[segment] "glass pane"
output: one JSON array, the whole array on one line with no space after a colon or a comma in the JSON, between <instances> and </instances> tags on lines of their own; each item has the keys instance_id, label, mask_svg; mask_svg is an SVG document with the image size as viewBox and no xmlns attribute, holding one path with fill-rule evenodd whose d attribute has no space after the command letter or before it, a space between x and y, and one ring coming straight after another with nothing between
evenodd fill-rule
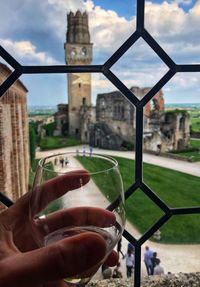
<instances>
[{"instance_id":1,"label":"glass pane","mask_svg":"<svg viewBox=\"0 0 200 287\"><path fill-rule=\"evenodd\" d=\"M200 33L199 28L199 5L198 1L158 1L154 0L150 2L146 1L145 12L145 26L148 31L154 38L177 64L199 64L199 45L200 47L199 37Z\"/></svg>"},{"instance_id":2,"label":"glass pane","mask_svg":"<svg viewBox=\"0 0 200 287\"><path fill-rule=\"evenodd\" d=\"M119 60L115 63L111 69L115 74L131 91L140 101L149 91L164 75L168 70L168 68L151 48L143 39L139 39Z\"/></svg>"}]
</instances>

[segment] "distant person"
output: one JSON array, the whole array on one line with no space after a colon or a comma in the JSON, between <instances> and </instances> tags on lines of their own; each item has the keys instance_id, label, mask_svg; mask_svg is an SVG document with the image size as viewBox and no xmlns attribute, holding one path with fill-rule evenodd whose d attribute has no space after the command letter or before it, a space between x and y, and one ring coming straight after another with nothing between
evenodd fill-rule
<instances>
[{"instance_id":1,"label":"distant person","mask_svg":"<svg viewBox=\"0 0 200 287\"><path fill-rule=\"evenodd\" d=\"M156 265L154 269L154 275L159 275L164 274L164 269L161 265L160 267L160 259L157 258L156 263Z\"/></svg>"},{"instance_id":2,"label":"distant person","mask_svg":"<svg viewBox=\"0 0 200 287\"><path fill-rule=\"evenodd\" d=\"M40 151L40 146L37 146L36 148L36 152Z\"/></svg>"},{"instance_id":3,"label":"distant person","mask_svg":"<svg viewBox=\"0 0 200 287\"><path fill-rule=\"evenodd\" d=\"M152 260L153 256L153 252L147 245L145 248L144 258L144 262L146 267L147 273L149 275L153 275L153 270L154 272L153 267Z\"/></svg>"},{"instance_id":4,"label":"distant person","mask_svg":"<svg viewBox=\"0 0 200 287\"><path fill-rule=\"evenodd\" d=\"M135 248L133 244L129 242L128 245L127 253L129 250L133 255L135 252Z\"/></svg>"},{"instance_id":5,"label":"distant person","mask_svg":"<svg viewBox=\"0 0 200 287\"><path fill-rule=\"evenodd\" d=\"M122 237L118 242L117 247L117 252L119 257L120 253L121 253L123 260L125 256L123 253L121 249L122 245Z\"/></svg>"},{"instance_id":6,"label":"distant person","mask_svg":"<svg viewBox=\"0 0 200 287\"><path fill-rule=\"evenodd\" d=\"M159 260L157 257L157 252L153 252L153 256L151 260L152 261L153 269L156 267L157 261L158 260Z\"/></svg>"},{"instance_id":7,"label":"distant person","mask_svg":"<svg viewBox=\"0 0 200 287\"><path fill-rule=\"evenodd\" d=\"M93 147L91 145L90 147L90 158L92 155L93 151Z\"/></svg>"},{"instance_id":8,"label":"distant person","mask_svg":"<svg viewBox=\"0 0 200 287\"><path fill-rule=\"evenodd\" d=\"M65 161L65 165L66 167L69 162L68 158L66 156Z\"/></svg>"},{"instance_id":9,"label":"distant person","mask_svg":"<svg viewBox=\"0 0 200 287\"><path fill-rule=\"evenodd\" d=\"M64 166L64 158L60 158L60 162L62 169Z\"/></svg>"},{"instance_id":10,"label":"distant person","mask_svg":"<svg viewBox=\"0 0 200 287\"><path fill-rule=\"evenodd\" d=\"M126 262L127 278L131 277L135 264L135 259L133 254L129 249L127 253L125 256Z\"/></svg>"},{"instance_id":11,"label":"distant person","mask_svg":"<svg viewBox=\"0 0 200 287\"><path fill-rule=\"evenodd\" d=\"M156 155L158 155L159 156L161 152L161 144L158 144L157 147L156 151Z\"/></svg>"},{"instance_id":12,"label":"distant person","mask_svg":"<svg viewBox=\"0 0 200 287\"><path fill-rule=\"evenodd\" d=\"M55 157L54 162L55 167L56 166L58 161L57 157Z\"/></svg>"},{"instance_id":13,"label":"distant person","mask_svg":"<svg viewBox=\"0 0 200 287\"><path fill-rule=\"evenodd\" d=\"M116 267L115 267L113 271L112 278L123 278L122 271L121 273L120 266L121 266L120 262L118 262Z\"/></svg>"},{"instance_id":14,"label":"distant person","mask_svg":"<svg viewBox=\"0 0 200 287\"><path fill-rule=\"evenodd\" d=\"M84 145L83 148L83 156L86 156L86 149Z\"/></svg>"}]
</instances>

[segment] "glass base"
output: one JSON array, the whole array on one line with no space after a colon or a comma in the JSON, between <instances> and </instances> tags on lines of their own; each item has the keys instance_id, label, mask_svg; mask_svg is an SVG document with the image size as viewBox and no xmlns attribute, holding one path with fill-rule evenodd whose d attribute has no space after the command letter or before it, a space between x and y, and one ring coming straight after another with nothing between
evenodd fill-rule
<instances>
[{"instance_id":1,"label":"glass base","mask_svg":"<svg viewBox=\"0 0 200 287\"><path fill-rule=\"evenodd\" d=\"M87 284L91 278L75 279L66 278L65 280L64 278L65 284L66 282L68 286L75 287L83 287L87 286Z\"/></svg>"}]
</instances>

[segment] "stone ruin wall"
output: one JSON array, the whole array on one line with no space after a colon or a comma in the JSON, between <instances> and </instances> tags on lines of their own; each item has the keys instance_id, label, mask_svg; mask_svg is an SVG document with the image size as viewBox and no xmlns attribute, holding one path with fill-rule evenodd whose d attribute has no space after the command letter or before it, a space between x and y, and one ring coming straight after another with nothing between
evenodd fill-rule
<instances>
[{"instance_id":1,"label":"stone ruin wall","mask_svg":"<svg viewBox=\"0 0 200 287\"><path fill-rule=\"evenodd\" d=\"M22 83L18 79L0 99L0 190L15 202L20 197L27 192L28 188L29 168L29 151L28 124L27 101L26 96L27 90ZM4 64L0 64L0 84L2 84L11 72ZM3 209L3 205L0 208Z\"/></svg>"},{"instance_id":2,"label":"stone ruin wall","mask_svg":"<svg viewBox=\"0 0 200 287\"><path fill-rule=\"evenodd\" d=\"M115 91L111 92L102 94L98 94L96 104L96 121L100 123L101 122L102 122L109 126L110 129L115 133L119 135L124 139L128 141L133 141L135 128L134 125L134 116L135 110L129 101L124 97L122 95L119 91ZM115 109L117 109L120 108L120 111L116 112ZM122 111L122 107L123 109L123 114Z\"/></svg>"},{"instance_id":3,"label":"stone ruin wall","mask_svg":"<svg viewBox=\"0 0 200 287\"><path fill-rule=\"evenodd\" d=\"M135 114L135 107L118 91L114 91L109 93L99 94L98 93L96 105L97 122L101 123L104 122L114 133L118 135L124 140L131 143L135 144L135 131L136 127ZM150 132L152 138L152 127L150 127L151 113L153 109L157 109L160 113L164 113L165 108L164 103L164 99L162 89L153 97L153 99L146 104L144 108L144 132ZM137 98L141 100L150 90L150 88L131 87L130 89ZM152 144L155 145L154 141L152 142L150 138L147 144L148 149ZM119 112L115 112L116 108L118 110L119 107ZM121 112L123 108L123 113Z\"/></svg>"},{"instance_id":4,"label":"stone ruin wall","mask_svg":"<svg viewBox=\"0 0 200 287\"><path fill-rule=\"evenodd\" d=\"M166 153L167 152L177 150L183 150L190 146L190 116L187 112L179 110L167 111L165 113L157 111L150 118L150 122L149 126L150 126L149 132L146 133L144 139L144 149L147 151L151 151L158 152L158 144L160 147L160 152Z\"/></svg>"},{"instance_id":5,"label":"stone ruin wall","mask_svg":"<svg viewBox=\"0 0 200 287\"><path fill-rule=\"evenodd\" d=\"M161 152L168 152L168 151L185 149L189 146L190 132L190 119L188 114L183 111L175 111L169 112L165 110L164 96L161 89L144 107L144 142L143 146L144 150L157 152L159 146ZM110 93L98 94L96 104L97 122L106 124L115 134L120 136L122 139L134 144L136 123L135 118L135 109L122 95L118 90ZM141 100L150 90L150 88L146 88L132 87L131 90L136 97ZM123 113L120 118L120 112L115 115L115 108L119 108Z\"/></svg>"}]
</instances>

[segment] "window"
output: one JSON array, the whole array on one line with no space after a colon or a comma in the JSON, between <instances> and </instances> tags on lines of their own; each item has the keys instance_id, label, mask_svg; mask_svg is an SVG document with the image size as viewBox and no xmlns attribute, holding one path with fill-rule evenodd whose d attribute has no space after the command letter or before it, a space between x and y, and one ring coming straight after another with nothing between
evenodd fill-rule
<instances>
[{"instance_id":1,"label":"window","mask_svg":"<svg viewBox=\"0 0 200 287\"><path fill-rule=\"evenodd\" d=\"M172 208L164 202L147 186L143 180L143 109L148 102L154 97L156 93L162 89L164 85L172 79L176 73L183 72L200 72L200 64L189 64L187 65L175 63L170 57L155 40L152 35L148 33L144 26L144 12L145 0L137 0L137 17L136 30L133 30L132 34L123 44L104 64L96 66L64 66L64 71L62 66L23 66L14 59L0 45L0 56L15 69L12 74L0 87L0 96L2 96L13 83L23 74L50 73L78 73L82 72L101 73L135 106L136 120L135 173L135 180L128 189L125 194L125 198L128 199L138 188L159 207L163 212L163 216L148 229L138 240L125 229L124 234L125 238L135 246L135 268L134 287L140 287L141 276L140 272L141 256L141 246L162 226L172 217L175 215L194 214L200 214L200 206L187 208ZM128 50L141 37L166 65L168 69L166 73L150 90L142 99L139 99L131 93L128 87L123 84L118 77L113 74L110 69ZM114 114L118 116L124 114L124 110L120 110L120 106L114 106ZM0 199L5 205L10 206L12 202L0 193L1 197ZM72 57L76 57L76 51L72 50ZM77 128L75 131L76 135L80 134ZM100 146L100 137L97 142ZM79 83L79 89L81 86Z\"/></svg>"}]
</instances>

